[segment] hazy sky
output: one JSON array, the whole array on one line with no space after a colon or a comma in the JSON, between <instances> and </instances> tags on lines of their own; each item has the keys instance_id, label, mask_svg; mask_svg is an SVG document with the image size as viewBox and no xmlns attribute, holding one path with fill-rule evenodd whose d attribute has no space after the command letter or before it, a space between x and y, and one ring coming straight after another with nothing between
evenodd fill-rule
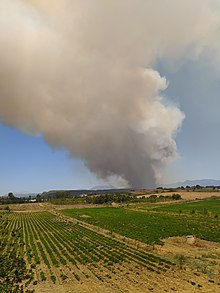
<instances>
[{"instance_id":1,"label":"hazy sky","mask_svg":"<svg viewBox=\"0 0 220 293\"><path fill-rule=\"evenodd\" d=\"M161 73L166 75L167 79L170 81L169 86L165 92L168 96L173 98L179 104L181 109L185 114L185 119L176 139L178 150L181 157L168 167L167 172L167 177L166 181L170 182L206 178L219 179L220 163L220 158L219 154L220 146L220 136L219 132L220 122L220 117L219 113L220 105L220 74L218 64L213 65L212 53L208 53L195 61L188 60L176 70L169 68L169 62L161 62L157 65Z\"/></svg>"},{"instance_id":2,"label":"hazy sky","mask_svg":"<svg viewBox=\"0 0 220 293\"><path fill-rule=\"evenodd\" d=\"M0 43L2 50L0 57L0 171L0 195L9 192L40 192L52 189L68 189L87 188L108 183L118 186L148 186L191 179L208 178L219 179L220 163L220 137L219 133L220 119L219 111L220 107L220 34L220 0L170 1L127 0L112 1L106 4L99 0L81 2L76 0L54 1L42 1L0 0Z\"/></svg>"}]
</instances>

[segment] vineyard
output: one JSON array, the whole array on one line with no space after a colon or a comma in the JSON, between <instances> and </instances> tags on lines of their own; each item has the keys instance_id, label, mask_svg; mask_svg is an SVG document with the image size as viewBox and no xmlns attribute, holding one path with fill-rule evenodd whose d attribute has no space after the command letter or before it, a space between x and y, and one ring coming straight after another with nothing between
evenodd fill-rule
<instances>
[{"instance_id":1,"label":"vineyard","mask_svg":"<svg viewBox=\"0 0 220 293\"><path fill-rule=\"evenodd\" d=\"M174 236L182 236L192 234L199 238L220 243L220 221L218 217L205 217L201 214L195 215L175 214L147 211L136 211L125 208L110 208L79 209L67 210L62 211L63 214L86 222L90 224L96 225L114 232L140 241L149 244L162 243L161 239ZM176 204L177 210L180 204ZM165 206L160 208L169 209Z\"/></svg>"},{"instance_id":2,"label":"vineyard","mask_svg":"<svg viewBox=\"0 0 220 293\"><path fill-rule=\"evenodd\" d=\"M182 292L187 289L189 293L193 289L207 288L211 291L219 288L220 283L218 269L218 250L220 256L220 248L213 246L213 250L208 254L206 250L198 252L211 273L203 276L203 269L200 258L192 268L197 271L183 270L184 256L178 252L172 255L166 248L162 251L164 238L192 234L201 239L211 240L220 243L220 225L218 217L204 216L198 212L194 215L185 213L179 214L172 211L171 212L148 210L136 210L120 207L116 208L105 207L103 208L82 208L67 210L52 209L47 211L17 212L4 210L0 214L0 237L1 241L0 256L0 292L6 293L59 292L75 292L79 293L90 292L106 293L113 292L169 292L173 291ZM43 208L42 203L37 208ZM190 255L190 262L194 261Z\"/></svg>"},{"instance_id":3,"label":"vineyard","mask_svg":"<svg viewBox=\"0 0 220 293\"><path fill-rule=\"evenodd\" d=\"M212 217L218 218L219 215L220 217L220 199L211 199L209 200L199 200L191 202L189 202L174 204L165 205L160 207L154 207L153 211L166 212L172 212L180 214L182 213L195 214Z\"/></svg>"},{"instance_id":4,"label":"vineyard","mask_svg":"<svg viewBox=\"0 0 220 293\"><path fill-rule=\"evenodd\" d=\"M50 281L52 284L61 283L70 280L76 282L82 282L87 279L95 279L99 281L115 285L117 289L117 279L120 278L135 283L138 276L142 271L159 275L173 268L174 264L168 260L166 260L145 251L139 250L117 240L104 236L84 227L77 223L71 223L66 221L60 217L47 212L40 212L36 213L4 213L2 216L2 224L7 232L1 236L1 241L3 252L10 254L15 253L17 258L21 260L25 258L30 274L28 280L24 282L24 286L36 285L40 282Z\"/></svg>"}]
</instances>

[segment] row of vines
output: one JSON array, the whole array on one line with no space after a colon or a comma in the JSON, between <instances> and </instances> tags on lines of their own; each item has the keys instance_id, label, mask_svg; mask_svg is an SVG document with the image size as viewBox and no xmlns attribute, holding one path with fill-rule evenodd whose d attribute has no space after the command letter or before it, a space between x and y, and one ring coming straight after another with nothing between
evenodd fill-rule
<instances>
[{"instance_id":1,"label":"row of vines","mask_svg":"<svg viewBox=\"0 0 220 293\"><path fill-rule=\"evenodd\" d=\"M126 208L118 208L108 207L100 209L101 208L73 209L60 211L63 215L77 219L96 226L100 227L127 237L141 241L151 245L154 244L163 244L162 239L169 237L184 236L193 234L195 237L209 241L220 242L220 223L219 218L207 217L201 214L194 215L176 214L164 213L159 210L163 208L168 210L170 208L165 206L166 207L157 207L158 211L154 213L152 209L148 211L133 210ZM174 206L180 206L178 203Z\"/></svg>"},{"instance_id":2,"label":"row of vines","mask_svg":"<svg viewBox=\"0 0 220 293\"><path fill-rule=\"evenodd\" d=\"M32 292L34 291L27 288L34 278L34 273L31 267L28 267L24 259L24 244L23 233L18 219L10 220L7 212L2 212L0 215L0 292L5 293L12 292L10 293L27 292Z\"/></svg>"},{"instance_id":3,"label":"row of vines","mask_svg":"<svg viewBox=\"0 0 220 293\"><path fill-rule=\"evenodd\" d=\"M138 275L143 270L160 274L171 269L173 265L170 261L166 260L147 252L133 248L127 244L100 234L78 224L63 221L60 217L46 212L38 212L34 213L9 213L3 216L4 220L2 225L6 225L7 229L2 229L3 232L1 236L2 249L6 253L15 255L17 259L26 261L29 271L29 278L26 282L26 287L29 284L36 285L47 280L54 283L61 283L67 280L74 280L82 283L84 279L94 278L99 281L112 283L114 278L117 279L118 273L122 278L131 279L128 272L130 271L134 281L134 274Z\"/></svg>"}]
</instances>

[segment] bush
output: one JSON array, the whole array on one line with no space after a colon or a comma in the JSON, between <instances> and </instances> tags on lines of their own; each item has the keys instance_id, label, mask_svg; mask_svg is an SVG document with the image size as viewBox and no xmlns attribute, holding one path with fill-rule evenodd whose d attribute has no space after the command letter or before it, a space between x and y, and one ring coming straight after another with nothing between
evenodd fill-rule
<instances>
[{"instance_id":1,"label":"bush","mask_svg":"<svg viewBox=\"0 0 220 293\"><path fill-rule=\"evenodd\" d=\"M25 261L22 259L17 258L15 254L9 254L11 255L4 254L0 251L0 292L14 292L18 293L23 291L22 285L19 285L22 281L30 277L27 274L27 270Z\"/></svg>"},{"instance_id":2,"label":"bush","mask_svg":"<svg viewBox=\"0 0 220 293\"><path fill-rule=\"evenodd\" d=\"M182 199L181 195L179 194L173 194L171 198L174 200L178 200Z\"/></svg>"}]
</instances>

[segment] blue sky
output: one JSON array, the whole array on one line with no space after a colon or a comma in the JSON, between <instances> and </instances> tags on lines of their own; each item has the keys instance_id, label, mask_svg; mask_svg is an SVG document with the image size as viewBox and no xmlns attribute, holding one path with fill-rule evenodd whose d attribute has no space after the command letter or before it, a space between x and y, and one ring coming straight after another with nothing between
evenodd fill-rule
<instances>
[{"instance_id":1,"label":"blue sky","mask_svg":"<svg viewBox=\"0 0 220 293\"><path fill-rule=\"evenodd\" d=\"M158 69L163 76L164 74L169 81L169 85L164 94L171 97L174 102L178 104L186 116L181 129L177 135L176 140L178 151L181 157L168 167L167 176L167 181L172 182L181 181L187 179L191 180L194 179L206 178L219 179L220 163L220 158L219 154L220 146L220 137L219 133L220 119L219 113L220 103L220 79L216 69L212 63L212 55L206 55L195 61L187 60L180 66L174 69L169 61L163 62L158 62Z\"/></svg>"},{"instance_id":2,"label":"blue sky","mask_svg":"<svg viewBox=\"0 0 220 293\"><path fill-rule=\"evenodd\" d=\"M1 195L6 194L9 192L38 192L36 193L46 191L53 189L76 189L93 187L97 183L95 176L88 171L80 160L72 159L68 156L67 151L61 150L53 149L46 144L42 136L32 136L24 134L20 131L2 124L0 126L0 163L1 161L0 174L1 181L0 192Z\"/></svg>"}]
</instances>

